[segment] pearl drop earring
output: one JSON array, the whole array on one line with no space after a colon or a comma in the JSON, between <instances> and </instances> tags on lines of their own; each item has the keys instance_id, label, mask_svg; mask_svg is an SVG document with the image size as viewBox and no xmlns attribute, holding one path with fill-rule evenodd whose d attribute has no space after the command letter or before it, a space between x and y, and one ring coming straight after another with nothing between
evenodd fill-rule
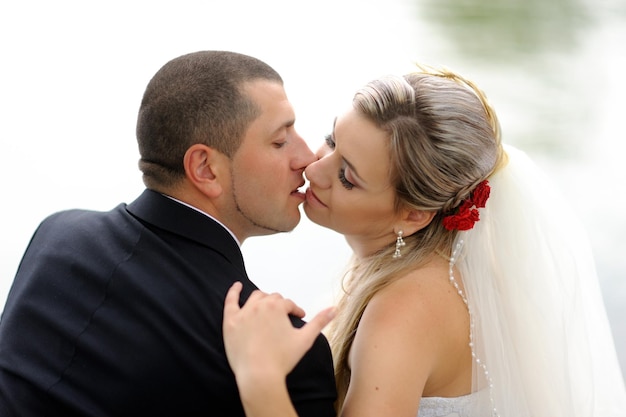
<instances>
[{"instance_id":1,"label":"pearl drop earring","mask_svg":"<svg viewBox=\"0 0 626 417\"><path fill-rule=\"evenodd\" d=\"M406 244L403 239L403 231L399 230L397 233L396 245L394 254L393 255L393 259L396 259L402 257L401 253L400 248L406 245Z\"/></svg>"}]
</instances>

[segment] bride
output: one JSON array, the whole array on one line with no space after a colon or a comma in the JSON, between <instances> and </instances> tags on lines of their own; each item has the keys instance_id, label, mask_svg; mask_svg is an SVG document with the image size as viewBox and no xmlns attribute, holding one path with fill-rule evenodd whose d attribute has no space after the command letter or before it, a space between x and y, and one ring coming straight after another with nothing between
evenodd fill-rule
<instances>
[{"instance_id":1,"label":"bride","mask_svg":"<svg viewBox=\"0 0 626 417\"><path fill-rule=\"evenodd\" d=\"M333 319L326 332L332 345L338 394L337 413L342 416L575 417L626 416L626 395L591 255L582 228L548 180L523 152L501 143L499 123L484 94L473 83L454 72L422 68L403 77L387 77L372 81L357 92L349 109L335 120L333 130L305 173L310 183L303 210L312 221L344 235L354 254L343 281L344 292L336 307L322 311L300 330L292 328L286 314L305 315L293 302L275 294L254 293L242 308L239 304L239 285L233 286L227 295L224 316L224 340L247 416L296 416L286 391L285 378L322 329Z\"/></svg>"}]
</instances>

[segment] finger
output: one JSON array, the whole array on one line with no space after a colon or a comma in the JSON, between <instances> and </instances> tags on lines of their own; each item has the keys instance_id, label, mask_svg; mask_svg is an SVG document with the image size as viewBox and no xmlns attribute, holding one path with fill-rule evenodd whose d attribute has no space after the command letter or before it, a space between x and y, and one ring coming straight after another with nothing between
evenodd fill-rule
<instances>
[{"instance_id":1,"label":"finger","mask_svg":"<svg viewBox=\"0 0 626 417\"><path fill-rule=\"evenodd\" d=\"M278 306L283 311L288 314L295 316L299 318L303 318L306 314L305 310L299 306L292 300L284 297L279 293L275 292L266 295L267 301L272 303L273 305Z\"/></svg>"},{"instance_id":2,"label":"finger","mask_svg":"<svg viewBox=\"0 0 626 417\"><path fill-rule=\"evenodd\" d=\"M290 299L285 299L288 314L290 314L299 318L303 318L306 314L305 310L299 306L294 302Z\"/></svg>"},{"instance_id":3,"label":"finger","mask_svg":"<svg viewBox=\"0 0 626 417\"><path fill-rule=\"evenodd\" d=\"M257 289L253 291L252 291L245 303L249 303L253 304L256 300L262 299L270 296L270 295L258 289Z\"/></svg>"},{"instance_id":4,"label":"finger","mask_svg":"<svg viewBox=\"0 0 626 417\"><path fill-rule=\"evenodd\" d=\"M230 287L226 295L225 299L224 312L224 316L226 317L239 311L240 310L239 303L240 294L242 289L243 284L241 282L237 281Z\"/></svg>"},{"instance_id":5,"label":"finger","mask_svg":"<svg viewBox=\"0 0 626 417\"><path fill-rule=\"evenodd\" d=\"M307 339L312 343L318 335L323 329L327 325L332 321L336 314L336 307L330 307L321 311L312 318L306 325L301 328L301 331L306 334Z\"/></svg>"}]
</instances>

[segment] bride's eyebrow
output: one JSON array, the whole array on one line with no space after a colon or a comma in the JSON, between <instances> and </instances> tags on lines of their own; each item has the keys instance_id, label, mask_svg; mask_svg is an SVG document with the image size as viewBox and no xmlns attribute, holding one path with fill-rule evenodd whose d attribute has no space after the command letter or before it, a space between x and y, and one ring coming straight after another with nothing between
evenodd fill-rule
<instances>
[{"instance_id":1,"label":"bride's eyebrow","mask_svg":"<svg viewBox=\"0 0 626 417\"><path fill-rule=\"evenodd\" d=\"M349 167L352 172L352 174L356 176L359 181L364 182L363 178L359 175L357 170L353 164L347 159L342 155L341 159L343 160L345 164ZM337 117L335 117L333 122L332 137L336 139L335 132L335 126L337 121Z\"/></svg>"}]
</instances>

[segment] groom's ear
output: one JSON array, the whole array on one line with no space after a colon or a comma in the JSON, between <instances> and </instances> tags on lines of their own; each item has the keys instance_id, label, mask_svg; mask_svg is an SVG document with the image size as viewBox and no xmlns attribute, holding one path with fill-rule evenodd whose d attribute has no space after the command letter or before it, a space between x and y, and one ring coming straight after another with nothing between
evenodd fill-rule
<instances>
[{"instance_id":1,"label":"groom's ear","mask_svg":"<svg viewBox=\"0 0 626 417\"><path fill-rule=\"evenodd\" d=\"M193 144L185 153L183 162L185 171L185 175L190 183L209 198L218 198L224 191L224 184L229 184L230 180L230 172L229 167L230 161L228 157L215 149L203 144Z\"/></svg>"}]
</instances>

